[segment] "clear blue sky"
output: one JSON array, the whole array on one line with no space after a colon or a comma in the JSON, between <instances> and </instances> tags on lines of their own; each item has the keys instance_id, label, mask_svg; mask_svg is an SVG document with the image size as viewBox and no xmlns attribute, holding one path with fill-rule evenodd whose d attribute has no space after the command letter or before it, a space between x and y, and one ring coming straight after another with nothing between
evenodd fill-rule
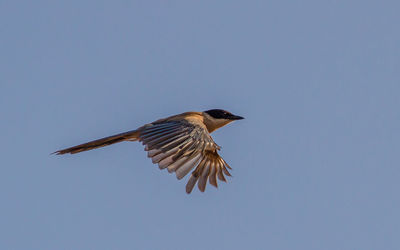
<instances>
[{"instance_id":1,"label":"clear blue sky","mask_svg":"<svg viewBox=\"0 0 400 250\"><path fill-rule=\"evenodd\" d=\"M1 118L0 243L1 249L256 249L290 250L371 249L400 250L400 45L400 3L396 1L89 1L3 1L0 5L0 111ZM55 150L131 129L165 116L192 110L201 110L223 108L246 118L212 134L222 147L221 154L233 168L233 177L216 189L209 186L204 194L196 189L190 196L185 193L186 179L180 181L151 163L139 143L124 143L75 155L58 156L48 155Z\"/></svg>"}]
</instances>

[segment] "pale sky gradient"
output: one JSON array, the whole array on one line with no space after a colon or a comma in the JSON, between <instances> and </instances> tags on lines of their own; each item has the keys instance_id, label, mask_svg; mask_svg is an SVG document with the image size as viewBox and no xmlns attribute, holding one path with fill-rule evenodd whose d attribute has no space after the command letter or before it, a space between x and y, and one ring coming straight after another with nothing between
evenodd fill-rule
<instances>
[{"instance_id":1,"label":"pale sky gradient","mask_svg":"<svg viewBox=\"0 0 400 250\"><path fill-rule=\"evenodd\" d=\"M400 250L400 28L400 1L71 1L0 1L0 113L1 117L0 234L0 249L83 249L188 249L355 250ZM124 143L75 155L58 156L48 155L55 150L132 129L162 117L193 110L201 111L212 108L223 108L246 118L213 133L214 140L223 147L220 153L233 168L233 177L216 189L209 186L204 194L196 189L190 196L185 193L186 179L180 181L151 163L139 143Z\"/></svg>"}]
</instances>

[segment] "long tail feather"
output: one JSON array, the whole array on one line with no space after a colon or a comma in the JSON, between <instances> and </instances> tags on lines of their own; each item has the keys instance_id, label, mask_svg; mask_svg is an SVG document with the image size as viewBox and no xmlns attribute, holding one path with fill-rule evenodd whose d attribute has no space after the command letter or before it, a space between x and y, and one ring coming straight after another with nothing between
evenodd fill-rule
<instances>
[{"instance_id":1,"label":"long tail feather","mask_svg":"<svg viewBox=\"0 0 400 250\"><path fill-rule=\"evenodd\" d=\"M102 147L110 145L116 143L124 141L134 141L138 140L139 132L138 130L133 130L123 133L122 133L107 137L92 141L72 147L56 151L57 152L51 153L54 154L60 155L68 153L73 154Z\"/></svg>"}]
</instances>

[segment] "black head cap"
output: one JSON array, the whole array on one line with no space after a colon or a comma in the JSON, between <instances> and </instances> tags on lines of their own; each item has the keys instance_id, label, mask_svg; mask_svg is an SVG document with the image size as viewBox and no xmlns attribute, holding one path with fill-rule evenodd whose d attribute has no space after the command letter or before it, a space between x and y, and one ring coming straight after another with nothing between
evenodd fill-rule
<instances>
[{"instance_id":1,"label":"black head cap","mask_svg":"<svg viewBox=\"0 0 400 250\"><path fill-rule=\"evenodd\" d=\"M237 120L244 119L243 117L234 115L231 113L227 111L220 109L211 109L213 110L208 110L204 112L206 113L212 117L216 119L220 119Z\"/></svg>"}]
</instances>

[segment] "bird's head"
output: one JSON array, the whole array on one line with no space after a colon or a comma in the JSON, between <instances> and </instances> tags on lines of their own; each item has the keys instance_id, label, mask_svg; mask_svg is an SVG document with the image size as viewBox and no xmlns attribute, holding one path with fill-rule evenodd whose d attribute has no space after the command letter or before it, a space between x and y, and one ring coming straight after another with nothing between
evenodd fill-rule
<instances>
[{"instance_id":1,"label":"bird's head","mask_svg":"<svg viewBox=\"0 0 400 250\"><path fill-rule=\"evenodd\" d=\"M243 117L235 115L225 110L219 109L212 109L203 112L204 114L204 122L207 127L208 131L211 132L235 120L239 120L244 119Z\"/></svg>"},{"instance_id":2,"label":"bird's head","mask_svg":"<svg viewBox=\"0 0 400 250\"><path fill-rule=\"evenodd\" d=\"M234 115L231 113L225 110L219 109L210 109L212 110L208 110L204 112L213 118L216 119L232 120L239 120L244 119L244 118L240 116Z\"/></svg>"}]
</instances>

